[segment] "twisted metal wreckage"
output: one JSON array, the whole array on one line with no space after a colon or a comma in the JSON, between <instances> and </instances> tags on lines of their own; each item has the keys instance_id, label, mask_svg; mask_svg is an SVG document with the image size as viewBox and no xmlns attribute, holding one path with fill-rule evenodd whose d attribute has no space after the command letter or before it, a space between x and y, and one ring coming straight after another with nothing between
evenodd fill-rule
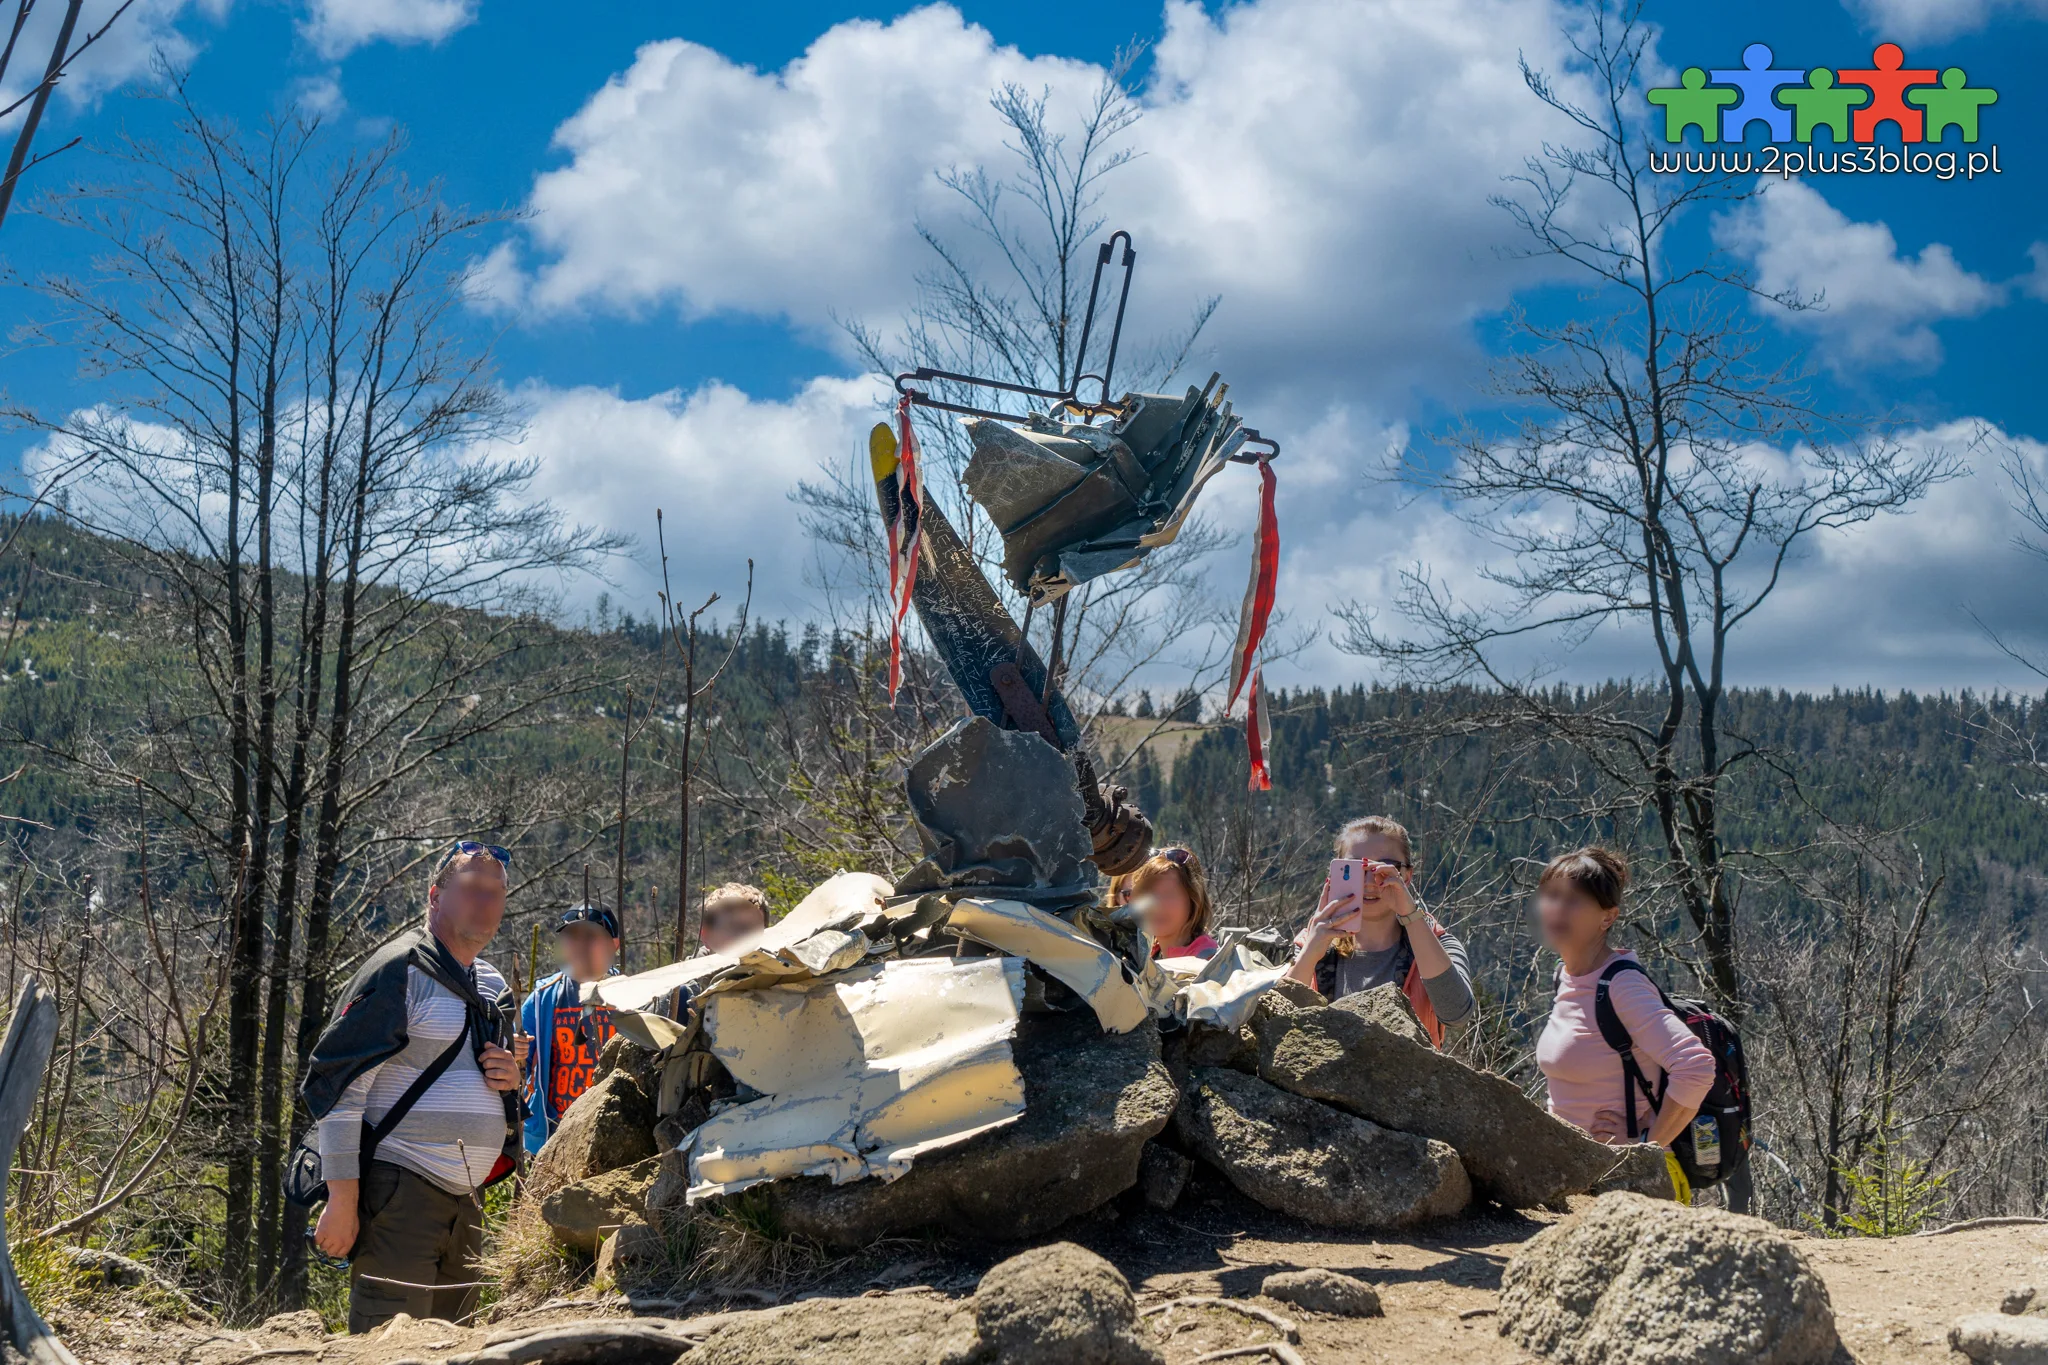
<instances>
[{"instance_id":1,"label":"twisted metal wreckage","mask_svg":"<svg viewBox=\"0 0 2048 1365\"><path fill-rule=\"evenodd\" d=\"M924 856L900 882L845 872L821 884L786 917L740 948L585 986L585 1003L611 1006L622 1032L660 1055L659 1109L688 1159L690 1202L789 1177L895 1180L919 1157L1019 1119L1027 1101L1011 1047L1023 1013L1091 1009L1104 1032L1123 1034L1157 1020L1237 1028L1283 972L1235 933L1212 958L1156 959L1136 906L1105 910L1097 880L1136 868L1149 854L1153 828L1123 788L1098 780L1059 682L1069 592L1174 540L1203 486L1230 462L1257 464L1264 492L1250 587L1233 659L1231 704L1245 694L1254 787L1264 787L1264 716L1255 660L1272 604L1277 553L1270 464L1279 448L1242 424L1217 377L1180 395L1128 393L1112 402L1110 384L1135 254L1124 232L1101 245L1071 384L1063 391L926 368L898 377L897 421L871 433L871 458L891 555L891 690L900 682L901 624L911 605L972 711L912 762L906 785ZM1027 602L1023 627L1008 614L941 510L923 498L910 410L917 405L965 415L973 448L965 484L1003 537L1006 577ZM1103 275L1121 239L1123 281L1101 374L1084 370ZM934 396L934 380L953 392L985 387L1045 400L1046 411L1017 415ZM1052 608L1050 665L1028 639L1033 612ZM1093 402L1078 395L1088 381L1101 386Z\"/></svg>"}]
</instances>

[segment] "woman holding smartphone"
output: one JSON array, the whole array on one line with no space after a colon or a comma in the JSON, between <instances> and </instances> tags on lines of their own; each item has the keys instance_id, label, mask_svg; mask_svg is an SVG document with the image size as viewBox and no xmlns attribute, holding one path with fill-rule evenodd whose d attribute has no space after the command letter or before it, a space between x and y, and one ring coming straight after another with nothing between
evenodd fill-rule
<instances>
[{"instance_id":1,"label":"woman holding smartphone","mask_svg":"<svg viewBox=\"0 0 2048 1365\"><path fill-rule=\"evenodd\" d=\"M1374 816L1351 821L1338 832L1331 869L1316 911L1294 942L1295 958L1287 975L1332 999L1389 983L1399 985L1433 1042L1441 1047L1447 1026L1468 1021L1476 1005L1464 945L1434 920L1413 897L1412 843L1405 828L1389 818Z\"/></svg>"}]
</instances>

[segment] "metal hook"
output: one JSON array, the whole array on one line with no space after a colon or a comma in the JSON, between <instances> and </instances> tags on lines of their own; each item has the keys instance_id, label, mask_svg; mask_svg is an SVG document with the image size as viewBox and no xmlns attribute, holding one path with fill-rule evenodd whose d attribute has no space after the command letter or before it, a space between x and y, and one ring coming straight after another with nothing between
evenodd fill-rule
<instances>
[{"instance_id":1,"label":"metal hook","mask_svg":"<svg viewBox=\"0 0 2048 1365\"><path fill-rule=\"evenodd\" d=\"M1256 428L1243 428L1244 444L1236 453L1229 457L1233 462L1250 464L1268 462L1278 457L1281 447L1275 439L1264 437ZM1254 443L1263 446L1264 450L1248 450L1243 447Z\"/></svg>"},{"instance_id":2,"label":"metal hook","mask_svg":"<svg viewBox=\"0 0 2048 1365\"><path fill-rule=\"evenodd\" d=\"M1122 405L1110 401L1110 386L1136 258L1130 233L1119 228L1100 246L1083 324L1074 359L1075 376L1063 391L997 379L924 367L896 375L893 387L919 406L1014 423L1026 421L1026 416L940 399L913 385L941 381L1047 399L1052 409L1071 408L1085 420L1107 413L1123 412ZM1118 238L1123 240L1121 259L1124 277L1112 322L1109 348L1101 376L1084 373L1085 359L1098 306L1103 270L1110 264ZM1101 385L1099 400L1091 404L1077 397L1082 381L1096 379Z\"/></svg>"}]
</instances>

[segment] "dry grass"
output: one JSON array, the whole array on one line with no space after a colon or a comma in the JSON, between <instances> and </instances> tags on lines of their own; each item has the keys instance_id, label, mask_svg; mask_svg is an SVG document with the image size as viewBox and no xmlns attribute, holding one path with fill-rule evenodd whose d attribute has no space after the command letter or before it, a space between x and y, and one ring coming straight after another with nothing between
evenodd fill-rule
<instances>
[{"instance_id":1,"label":"dry grass","mask_svg":"<svg viewBox=\"0 0 2048 1365\"><path fill-rule=\"evenodd\" d=\"M486 1222L494 1228L486 1243L480 1278L498 1281L493 1305L501 1310L517 1311L572 1292L589 1278L592 1262L588 1255L559 1245L541 1216L539 1198L530 1191L509 1203L499 1218Z\"/></svg>"}]
</instances>

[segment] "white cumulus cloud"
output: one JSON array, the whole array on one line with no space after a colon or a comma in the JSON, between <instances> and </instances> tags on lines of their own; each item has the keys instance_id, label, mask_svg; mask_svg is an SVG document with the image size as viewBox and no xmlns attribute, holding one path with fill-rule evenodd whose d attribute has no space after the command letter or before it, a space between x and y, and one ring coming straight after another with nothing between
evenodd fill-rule
<instances>
[{"instance_id":1,"label":"white cumulus cloud","mask_svg":"<svg viewBox=\"0 0 2048 1365\"><path fill-rule=\"evenodd\" d=\"M1847 7L1861 19L1866 29L1879 38L1902 42L1944 38L1979 31L2003 16L2032 19L2048 17L2048 0L1846 0Z\"/></svg>"},{"instance_id":2,"label":"white cumulus cloud","mask_svg":"<svg viewBox=\"0 0 2048 1365\"><path fill-rule=\"evenodd\" d=\"M399 43L435 43L476 20L478 0L309 0L300 30L323 57L334 59L375 41Z\"/></svg>"},{"instance_id":3,"label":"white cumulus cloud","mask_svg":"<svg viewBox=\"0 0 2048 1365\"><path fill-rule=\"evenodd\" d=\"M2005 289L1963 268L1947 245L1931 242L1916 255L1904 253L1887 223L1853 221L1808 185L1788 182L1767 185L1763 192L1717 222L1715 240L1752 262L1757 284L1766 292L1822 297L1820 306L1799 312L1774 314L1787 324L1815 335L1830 360L1836 364L1891 363L1930 367L1939 362L1942 347L1930 324L1940 320L1976 315L2003 302Z\"/></svg>"},{"instance_id":4,"label":"white cumulus cloud","mask_svg":"<svg viewBox=\"0 0 2048 1365\"><path fill-rule=\"evenodd\" d=\"M1105 182L1104 215L1134 233L1140 257L1131 315L1139 336L1178 325L1192 300L1218 293L1217 360L1243 392L1261 382L1394 394L1448 353L1468 353L1470 319L1500 307L1532 268L1499 257L1510 224L1486 199L1542 140L1566 132L1524 88L1515 57L1564 72L1559 5L1489 0L1262 0L1213 13L1181 0L1169 4L1132 144L1143 154ZM933 175L948 166L1005 169L1004 130L987 101L1004 81L1045 90L1068 121L1103 76L1099 66L1004 48L948 5L927 6L885 23L855 20L832 27L782 70L760 72L683 39L650 44L556 133L567 163L536 178L524 251L495 259L486 280L501 302L545 310L674 308L687 318L725 311L781 318L820 332L847 316L886 324L913 299L917 274L933 264L918 225L967 242L957 200Z\"/></svg>"}]
</instances>

